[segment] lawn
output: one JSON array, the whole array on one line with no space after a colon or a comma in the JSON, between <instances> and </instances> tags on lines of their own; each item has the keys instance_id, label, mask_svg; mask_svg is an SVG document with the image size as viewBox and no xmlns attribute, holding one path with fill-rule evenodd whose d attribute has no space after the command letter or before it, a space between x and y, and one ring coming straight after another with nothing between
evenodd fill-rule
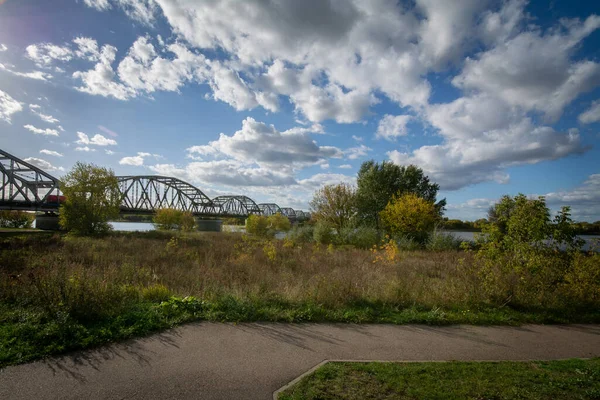
<instances>
[{"instance_id":1,"label":"lawn","mask_svg":"<svg viewBox=\"0 0 600 400\"><path fill-rule=\"evenodd\" d=\"M402 251L386 246L373 250L254 238L234 233L190 233L146 232L142 233L115 233L102 238L79 238L56 234L28 234L0 238L0 366L26 362L37 358L147 334L185 322L199 320L222 321L253 321L458 324L494 324L600 322L600 305L588 293L595 290L595 283L582 274L579 281L556 281L556 275L550 275L551 284L539 284L538 274L527 281L499 271L490 282L489 267L483 275L473 252L449 251ZM583 257L585 264L596 260ZM579 284L584 277L589 286Z\"/></svg>"},{"instance_id":2,"label":"lawn","mask_svg":"<svg viewBox=\"0 0 600 400\"><path fill-rule=\"evenodd\" d=\"M370 399L374 400L393 399L506 399L538 400L547 399L600 399L600 359L584 360L573 360L538 362L453 362L431 363L366 363L334 362L326 364L278 396L280 400L310 400L345 399L349 400Z\"/></svg>"}]
</instances>

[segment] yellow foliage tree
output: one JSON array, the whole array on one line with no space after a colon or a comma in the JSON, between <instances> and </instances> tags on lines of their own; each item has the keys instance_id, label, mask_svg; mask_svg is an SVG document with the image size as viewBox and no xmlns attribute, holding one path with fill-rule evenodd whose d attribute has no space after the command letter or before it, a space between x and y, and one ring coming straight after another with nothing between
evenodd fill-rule
<instances>
[{"instance_id":1,"label":"yellow foliage tree","mask_svg":"<svg viewBox=\"0 0 600 400\"><path fill-rule=\"evenodd\" d=\"M434 203L419 197L411 192L400 196L394 196L380 214L381 221L385 229L390 233L394 235L403 235L420 243L424 243L433 229L439 216Z\"/></svg>"}]
</instances>

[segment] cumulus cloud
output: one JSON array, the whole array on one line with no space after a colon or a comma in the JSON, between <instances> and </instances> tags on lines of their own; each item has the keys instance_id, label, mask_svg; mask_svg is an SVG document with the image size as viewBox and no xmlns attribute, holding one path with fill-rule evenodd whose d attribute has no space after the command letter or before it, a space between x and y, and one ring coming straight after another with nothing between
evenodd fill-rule
<instances>
[{"instance_id":1,"label":"cumulus cloud","mask_svg":"<svg viewBox=\"0 0 600 400\"><path fill-rule=\"evenodd\" d=\"M338 168L343 169L350 169L353 167L349 164L342 164L344 165L339 165Z\"/></svg>"},{"instance_id":2,"label":"cumulus cloud","mask_svg":"<svg viewBox=\"0 0 600 400\"><path fill-rule=\"evenodd\" d=\"M49 66L55 61L67 62L73 59L73 51L67 46L61 46L49 43L40 43L27 46L26 51L26 56L40 66Z\"/></svg>"},{"instance_id":3,"label":"cumulus cloud","mask_svg":"<svg viewBox=\"0 0 600 400\"><path fill-rule=\"evenodd\" d=\"M207 145L188 147L188 152L194 156L223 156L247 163L256 163L263 166L272 166L277 165L282 168L296 167L320 163L331 157L341 157L342 153L339 148L328 146L319 146L311 139L307 132L300 130L290 130L283 132L278 131L273 125L268 125L248 117L242 122L242 129L237 131L231 136L221 133L219 139L211 142Z\"/></svg>"},{"instance_id":4,"label":"cumulus cloud","mask_svg":"<svg viewBox=\"0 0 600 400\"><path fill-rule=\"evenodd\" d=\"M117 142L115 140L107 138L100 134L96 134L91 138L86 134L82 132L77 132L78 140L74 143L85 145L93 145L102 146L117 145Z\"/></svg>"},{"instance_id":5,"label":"cumulus cloud","mask_svg":"<svg viewBox=\"0 0 600 400\"><path fill-rule=\"evenodd\" d=\"M483 52L473 59L468 58L460 75L453 79L453 84L462 89L491 93L499 97L511 106L519 106L527 110L536 110L544 113L549 121L554 121L561 116L564 107L580 94L600 85L600 64L587 60L573 62L571 58L581 41L600 27L600 16L592 15L584 21L575 20L563 21L563 29L555 29L545 34L540 29L525 31L487 51Z\"/></svg>"},{"instance_id":6,"label":"cumulus cloud","mask_svg":"<svg viewBox=\"0 0 600 400\"><path fill-rule=\"evenodd\" d=\"M55 151L45 149L41 149L43 150L40 150L40 154L44 154L59 157L63 157L63 154L60 153Z\"/></svg>"},{"instance_id":7,"label":"cumulus cloud","mask_svg":"<svg viewBox=\"0 0 600 400\"><path fill-rule=\"evenodd\" d=\"M376 134L376 138L382 138L388 140L394 140L400 136L406 136L408 133L406 125L413 117L409 115L399 115L395 116L387 114L380 120Z\"/></svg>"},{"instance_id":8,"label":"cumulus cloud","mask_svg":"<svg viewBox=\"0 0 600 400\"><path fill-rule=\"evenodd\" d=\"M188 181L194 182L223 185L233 187L273 186L282 188L284 186L295 184L296 180L291 175L268 168L247 166L242 162L235 160L214 160L203 162L196 161L190 163L183 167L178 167L172 164L158 164L148 167L154 172L161 175L176 176Z\"/></svg>"},{"instance_id":9,"label":"cumulus cloud","mask_svg":"<svg viewBox=\"0 0 600 400\"><path fill-rule=\"evenodd\" d=\"M48 136L59 136L59 132L55 129L45 128L47 129L41 129L29 124L25 125L24 124L24 128L34 133L34 134L38 134Z\"/></svg>"},{"instance_id":10,"label":"cumulus cloud","mask_svg":"<svg viewBox=\"0 0 600 400\"><path fill-rule=\"evenodd\" d=\"M588 124L600 121L600 101L594 101L588 109L579 115L578 120L583 124Z\"/></svg>"},{"instance_id":11,"label":"cumulus cloud","mask_svg":"<svg viewBox=\"0 0 600 400\"><path fill-rule=\"evenodd\" d=\"M3 52L8 50L7 46L1 43L0 44L0 52Z\"/></svg>"},{"instance_id":12,"label":"cumulus cloud","mask_svg":"<svg viewBox=\"0 0 600 400\"><path fill-rule=\"evenodd\" d=\"M119 161L119 164L123 165L140 166L144 165L144 162L145 158L153 156L153 157L157 158L161 158L163 157L158 154L153 154L145 152L138 152L136 156L132 156L124 157Z\"/></svg>"},{"instance_id":13,"label":"cumulus cloud","mask_svg":"<svg viewBox=\"0 0 600 400\"><path fill-rule=\"evenodd\" d=\"M154 15L156 11L156 4L154 0L84 0L84 4L99 11L105 11L111 9L113 4L117 7L121 8L130 18L145 24L150 24L154 19Z\"/></svg>"},{"instance_id":14,"label":"cumulus cloud","mask_svg":"<svg viewBox=\"0 0 600 400\"><path fill-rule=\"evenodd\" d=\"M48 171L64 171L64 167L57 167L53 165L49 162L43 159L33 157L29 157L24 159L24 161L29 163L43 170Z\"/></svg>"},{"instance_id":15,"label":"cumulus cloud","mask_svg":"<svg viewBox=\"0 0 600 400\"><path fill-rule=\"evenodd\" d=\"M572 189L547 193L545 196L548 204L557 208L563 206L571 206L573 217L577 220L582 220L595 221L600 220L600 174L592 174L581 184Z\"/></svg>"},{"instance_id":16,"label":"cumulus cloud","mask_svg":"<svg viewBox=\"0 0 600 400\"><path fill-rule=\"evenodd\" d=\"M7 93L1 90L0 91L0 119L8 123L11 123L11 116L16 113L22 111L23 107L22 108L22 103L16 100Z\"/></svg>"}]
</instances>

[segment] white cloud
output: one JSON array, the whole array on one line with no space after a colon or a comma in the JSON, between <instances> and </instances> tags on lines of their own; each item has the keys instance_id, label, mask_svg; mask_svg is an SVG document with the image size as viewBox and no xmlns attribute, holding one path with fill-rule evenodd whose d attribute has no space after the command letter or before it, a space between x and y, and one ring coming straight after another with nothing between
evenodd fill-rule
<instances>
[{"instance_id":1,"label":"white cloud","mask_svg":"<svg viewBox=\"0 0 600 400\"><path fill-rule=\"evenodd\" d=\"M352 138L357 142L361 142L365 139L364 138L354 135L352 135Z\"/></svg>"},{"instance_id":2,"label":"white cloud","mask_svg":"<svg viewBox=\"0 0 600 400\"><path fill-rule=\"evenodd\" d=\"M57 167L53 165L49 162L43 159L33 157L29 157L24 159L24 161L29 163L43 170L48 171L64 171L64 167Z\"/></svg>"},{"instance_id":3,"label":"white cloud","mask_svg":"<svg viewBox=\"0 0 600 400\"><path fill-rule=\"evenodd\" d=\"M24 124L24 128L36 134L44 135L49 136L59 136L59 132L55 129L45 128L47 129L41 129L29 124L25 125Z\"/></svg>"},{"instance_id":4,"label":"white cloud","mask_svg":"<svg viewBox=\"0 0 600 400\"><path fill-rule=\"evenodd\" d=\"M360 145L355 147L349 148L344 151L344 153L348 159L352 160L357 159L363 157L365 157L372 149L363 144Z\"/></svg>"},{"instance_id":5,"label":"white cloud","mask_svg":"<svg viewBox=\"0 0 600 400\"><path fill-rule=\"evenodd\" d=\"M78 37L72 40L78 47L75 51L75 55L79 58L84 59L91 61L96 61L100 58L100 53L97 41L91 38L87 37Z\"/></svg>"},{"instance_id":6,"label":"white cloud","mask_svg":"<svg viewBox=\"0 0 600 400\"><path fill-rule=\"evenodd\" d=\"M400 136L406 136L408 133L407 128L407 124L413 117L409 115L399 115L395 116L387 114L380 120L376 134L376 138L383 138L387 140L394 140Z\"/></svg>"},{"instance_id":7,"label":"white cloud","mask_svg":"<svg viewBox=\"0 0 600 400\"><path fill-rule=\"evenodd\" d=\"M16 71L8 67L1 63L0 64L0 70L3 70L17 76L23 77L36 80L47 81L51 79L52 75L42 71L38 71L28 72L27 73Z\"/></svg>"},{"instance_id":8,"label":"white cloud","mask_svg":"<svg viewBox=\"0 0 600 400\"><path fill-rule=\"evenodd\" d=\"M117 50L114 46L108 45L103 46L99 57L99 61L92 70L84 71L77 71L73 73L73 77L82 81L83 85L76 88L77 90L94 95L98 95L106 97L111 96L120 100L125 100L136 95L134 90L120 83L113 81L116 75L111 65L115 59Z\"/></svg>"},{"instance_id":9,"label":"white cloud","mask_svg":"<svg viewBox=\"0 0 600 400\"><path fill-rule=\"evenodd\" d=\"M600 101L595 101L587 110L580 114L578 118L580 122L584 124L588 124L600 121Z\"/></svg>"},{"instance_id":10,"label":"white cloud","mask_svg":"<svg viewBox=\"0 0 600 400\"><path fill-rule=\"evenodd\" d=\"M41 149L43 150L40 150L40 154L44 154L59 157L63 157L63 154L60 153L55 151L45 149Z\"/></svg>"},{"instance_id":11,"label":"white cloud","mask_svg":"<svg viewBox=\"0 0 600 400\"><path fill-rule=\"evenodd\" d=\"M153 21L157 6L154 0L111 0L113 1L105 0L84 0L84 4L99 11L105 11L111 9L111 2L116 6L122 9L126 14L130 18L145 24L151 24Z\"/></svg>"},{"instance_id":12,"label":"white cloud","mask_svg":"<svg viewBox=\"0 0 600 400\"><path fill-rule=\"evenodd\" d=\"M96 150L87 146L79 146L75 148L75 151L89 152L93 152Z\"/></svg>"},{"instance_id":13,"label":"white cloud","mask_svg":"<svg viewBox=\"0 0 600 400\"><path fill-rule=\"evenodd\" d=\"M107 149L105 149L105 154L110 155L111 155L115 154L115 152L111 150Z\"/></svg>"},{"instance_id":14,"label":"white cloud","mask_svg":"<svg viewBox=\"0 0 600 400\"><path fill-rule=\"evenodd\" d=\"M567 205L571 207L574 219L581 220L595 221L600 220L600 174L592 174L580 185L572 189L548 193L545 196L548 204L556 208Z\"/></svg>"},{"instance_id":15,"label":"white cloud","mask_svg":"<svg viewBox=\"0 0 600 400\"><path fill-rule=\"evenodd\" d=\"M145 158L150 157L154 157L158 159L163 158L161 155L157 154L153 154L145 152L138 152L136 156L130 156L122 158L119 162L119 164L123 165L140 166L144 165Z\"/></svg>"},{"instance_id":16,"label":"white cloud","mask_svg":"<svg viewBox=\"0 0 600 400\"><path fill-rule=\"evenodd\" d=\"M7 93L1 90L0 91L0 119L8 123L11 123L11 116L16 113L22 111L23 107L22 108L22 103L18 101L13 98Z\"/></svg>"},{"instance_id":17,"label":"white cloud","mask_svg":"<svg viewBox=\"0 0 600 400\"><path fill-rule=\"evenodd\" d=\"M482 52L475 59L467 58L462 73L453 79L453 84L460 88L493 94L512 106L519 106L526 110L536 110L544 113L549 121L554 121L561 116L564 107L580 94L600 85L600 64L587 60L572 62L571 57L583 39L600 27L600 16L592 15L583 22L576 20L561 21L564 29L554 29L544 35L540 29L525 31L487 51Z\"/></svg>"},{"instance_id":18,"label":"white cloud","mask_svg":"<svg viewBox=\"0 0 600 400\"><path fill-rule=\"evenodd\" d=\"M558 132L547 126L535 126L529 117L518 117L508 115L503 123L498 123L496 113L488 121L483 117L476 122L464 119L460 113L456 118L457 125L468 121L467 128L477 125L485 130L480 135L476 129L454 130L452 121L437 122L442 134L447 139L443 144L424 146L408 153L395 150L387 153L393 162L404 165L413 164L420 166L431 179L440 184L442 189L451 190L490 180L500 183L508 183L509 177L504 169L511 166L536 163L547 160L553 160L570 155L584 152L587 148L583 147L577 130L573 129L566 133ZM451 128L444 127L444 123L448 123Z\"/></svg>"},{"instance_id":19,"label":"white cloud","mask_svg":"<svg viewBox=\"0 0 600 400\"><path fill-rule=\"evenodd\" d=\"M86 134L82 132L77 132L78 140L74 143L85 145L93 145L102 146L117 145L117 142L115 140L107 138L104 135L96 134L91 138Z\"/></svg>"},{"instance_id":20,"label":"white cloud","mask_svg":"<svg viewBox=\"0 0 600 400\"><path fill-rule=\"evenodd\" d=\"M60 121L52 116L50 115L44 114L40 111L41 107L40 105L34 104L29 104L30 111L34 114L38 116L39 118L45 122L52 124L58 124ZM62 131L64 131L64 130L61 126L57 127Z\"/></svg>"},{"instance_id":21,"label":"white cloud","mask_svg":"<svg viewBox=\"0 0 600 400\"><path fill-rule=\"evenodd\" d=\"M178 167L172 164L158 164L148 167L153 171L161 175L176 176L188 181L236 187L273 186L283 190L283 186L295 184L296 180L290 175L284 172L277 171L270 168L256 167L249 167L236 160L214 160L216 161L196 162L192 162L183 167Z\"/></svg>"},{"instance_id":22,"label":"white cloud","mask_svg":"<svg viewBox=\"0 0 600 400\"><path fill-rule=\"evenodd\" d=\"M350 169L353 167L349 164L342 164L344 165L339 165L338 168L343 169Z\"/></svg>"},{"instance_id":23,"label":"white cloud","mask_svg":"<svg viewBox=\"0 0 600 400\"><path fill-rule=\"evenodd\" d=\"M8 50L7 46L1 43L0 44L0 52L3 52Z\"/></svg>"},{"instance_id":24,"label":"white cloud","mask_svg":"<svg viewBox=\"0 0 600 400\"><path fill-rule=\"evenodd\" d=\"M68 46L60 46L48 43L40 43L27 46L26 51L27 57L40 66L49 66L55 61L67 62L73 59L73 52Z\"/></svg>"},{"instance_id":25,"label":"white cloud","mask_svg":"<svg viewBox=\"0 0 600 400\"><path fill-rule=\"evenodd\" d=\"M122 158L119 162L119 164L124 165L138 166L142 166L144 163L144 159L143 157L138 155L139 156L131 156Z\"/></svg>"},{"instance_id":26,"label":"white cloud","mask_svg":"<svg viewBox=\"0 0 600 400\"><path fill-rule=\"evenodd\" d=\"M318 146L310 137L308 132L300 130L289 130L281 133L274 126L259 122L248 116L242 123L242 129L237 131L231 136L221 133L219 139L211 142L207 145L190 147L188 151L191 155L208 156L223 156L247 163L256 163L262 166L270 166L277 165L281 168L287 168L318 164L331 157L340 157L342 153L338 148L329 146Z\"/></svg>"},{"instance_id":27,"label":"white cloud","mask_svg":"<svg viewBox=\"0 0 600 400\"><path fill-rule=\"evenodd\" d=\"M110 9L110 4L108 0L83 0L84 4L88 6L88 7L92 7L100 11L102 11Z\"/></svg>"}]
</instances>

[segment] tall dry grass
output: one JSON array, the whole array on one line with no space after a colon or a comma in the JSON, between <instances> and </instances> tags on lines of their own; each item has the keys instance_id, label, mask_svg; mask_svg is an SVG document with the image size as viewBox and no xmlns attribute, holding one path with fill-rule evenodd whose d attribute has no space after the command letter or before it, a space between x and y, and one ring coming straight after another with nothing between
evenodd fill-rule
<instances>
[{"instance_id":1,"label":"tall dry grass","mask_svg":"<svg viewBox=\"0 0 600 400\"><path fill-rule=\"evenodd\" d=\"M427 308L464 309L475 307L501 307L507 303L490 289L489 270L482 275L475 256L469 252L447 251L403 251L382 247L377 251L275 240L254 239L234 233L208 233L178 234L155 232L142 234L116 234L104 238L36 237L5 239L1 242L0 265L0 300L38 302L47 308L59 304L74 313L101 315L105 312L118 313L120 307L141 297L163 295L192 296L209 301L229 296L242 300L268 302L314 303L330 308L340 308L359 303L382 304L399 308L415 306ZM517 303L523 308L561 308L566 300L565 285L559 282L552 287L544 286L544 297L523 290ZM515 276L498 271L494 285L514 285ZM581 306L589 296L579 293Z\"/></svg>"}]
</instances>

